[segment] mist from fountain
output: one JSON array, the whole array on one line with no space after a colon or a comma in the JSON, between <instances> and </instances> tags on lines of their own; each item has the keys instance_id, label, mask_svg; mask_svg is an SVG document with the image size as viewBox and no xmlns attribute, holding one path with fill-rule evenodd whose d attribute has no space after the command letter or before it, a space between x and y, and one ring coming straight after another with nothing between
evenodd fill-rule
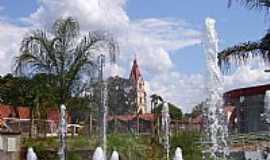
<instances>
[{"instance_id":1,"label":"mist from fountain","mask_svg":"<svg viewBox=\"0 0 270 160\"><path fill-rule=\"evenodd\" d=\"M117 151L113 151L112 155L110 159L111 160L119 160L119 155Z\"/></svg>"},{"instance_id":2,"label":"mist from fountain","mask_svg":"<svg viewBox=\"0 0 270 160\"><path fill-rule=\"evenodd\" d=\"M106 160L105 156L103 155L105 155L101 147L100 147L96 148L96 149L93 155L93 160Z\"/></svg>"},{"instance_id":3,"label":"mist from fountain","mask_svg":"<svg viewBox=\"0 0 270 160\"><path fill-rule=\"evenodd\" d=\"M103 110L103 147L104 157L106 157L107 145L107 122L108 110L107 101L108 103L108 98L107 83L105 82L104 81L103 88L104 86L103 91L103 98L102 102Z\"/></svg>"},{"instance_id":4,"label":"mist from fountain","mask_svg":"<svg viewBox=\"0 0 270 160\"><path fill-rule=\"evenodd\" d=\"M204 43L203 43L206 56L206 61L208 73L207 78L207 89L209 97L207 103L207 117L208 121L207 128L208 140L206 140L210 142L210 157L217 159L217 157L221 157L221 158L225 159L227 154L228 154L227 145L226 139L228 135L227 127L225 117L223 110L223 85L221 73L220 69L219 69L217 56L218 52L218 37L215 29L215 25L216 21L211 18L206 18L205 22L206 28L206 33Z\"/></svg>"},{"instance_id":5,"label":"mist from fountain","mask_svg":"<svg viewBox=\"0 0 270 160\"><path fill-rule=\"evenodd\" d=\"M58 153L60 160L65 160L66 158L65 154L66 146L66 140L67 130L66 113L66 107L63 103L60 107L60 115L59 130L60 134L59 132L60 145L59 148Z\"/></svg>"},{"instance_id":6,"label":"mist from fountain","mask_svg":"<svg viewBox=\"0 0 270 160\"><path fill-rule=\"evenodd\" d=\"M264 121L268 124L270 124L270 90L268 90L268 92L267 90L265 94L264 105L264 110L263 117Z\"/></svg>"},{"instance_id":7,"label":"mist from fountain","mask_svg":"<svg viewBox=\"0 0 270 160\"><path fill-rule=\"evenodd\" d=\"M163 102L162 113L162 129L164 134L165 132L164 137L164 147L166 151L166 159L169 160L170 158L170 154L169 156L170 152L170 120L169 107L167 102L165 102L164 104Z\"/></svg>"},{"instance_id":8,"label":"mist from fountain","mask_svg":"<svg viewBox=\"0 0 270 160\"><path fill-rule=\"evenodd\" d=\"M175 152L175 155L173 160L184 160L182 154L182 149L179 147L178 146Z\"/></svg>"},{"instance_id":9,"label":"mist from fountain","mask_svg":"<svg viewBox=\"0 0 270 160\"><path fill-rule=\"evenodd\" d=\"M32 147L28 148L28 150L26 160L37 160L37 156Z\"/></svg>"}]
</instances>

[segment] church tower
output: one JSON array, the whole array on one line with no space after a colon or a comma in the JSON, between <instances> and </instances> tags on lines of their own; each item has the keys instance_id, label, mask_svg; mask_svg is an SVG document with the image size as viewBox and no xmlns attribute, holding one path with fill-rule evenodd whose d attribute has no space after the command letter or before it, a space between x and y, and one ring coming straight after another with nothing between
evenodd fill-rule
<instances>
[{"instance_id":1,"label":"church tower","mask_svg":"<svg viewBox=\"0 0 270 160\"><path fill-rule=\"evenodd\" d=\"M136 110L138 114L142 114L146 113L146 98L145 85L142 74L141 73L139 67L137 63L137 59L135 58L133 62L133 64L130 75L129 79L132 81L135 91L136 96L135 101Z\"/></svg>"}]
</instances>

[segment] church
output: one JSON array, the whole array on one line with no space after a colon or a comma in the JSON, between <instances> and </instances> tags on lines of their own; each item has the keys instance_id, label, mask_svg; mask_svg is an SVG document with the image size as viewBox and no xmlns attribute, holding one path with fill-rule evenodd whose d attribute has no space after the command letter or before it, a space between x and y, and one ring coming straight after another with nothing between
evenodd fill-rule
<instances>
[{"instance_id":1,"label":"church","mask_svg":"<svg viewBox=\"0 0 270 160\"><path fill-rule=\"evenodd\" d=\"M136 58L133 60L133 64L128 78L121 77L119 76L109 77L107 81L108 98L107 102L109 114L110 116L123 115L130 115L145 114L147 111L147 94L145 90L145 83L143 77L143 75L141 71ZM99 93L99 87L95 87L95 93ZM99 95L100 94L96 94L95 100L100 100ZM101 102L97 102L98 105Z\"/></svg>"}]
</instances>

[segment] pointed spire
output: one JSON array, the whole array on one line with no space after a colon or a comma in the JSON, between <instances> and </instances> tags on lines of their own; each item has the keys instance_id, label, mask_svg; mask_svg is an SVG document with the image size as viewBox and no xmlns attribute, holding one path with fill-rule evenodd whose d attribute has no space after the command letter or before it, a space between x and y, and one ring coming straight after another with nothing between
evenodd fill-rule
<instances>
[{"instance_id":1,"label":"pointed spire","mask_svg":"<svg viewBox=\"0 0 270 160\"><path fill-rule=\"evenodd\" d=\"M139 67L137 63L137 57L135 53L135 58L133 62L133 64L130 75L130 79L134 81L135 82L137 82L142 75L140 71Z\"/></svg>"}]
</instances>

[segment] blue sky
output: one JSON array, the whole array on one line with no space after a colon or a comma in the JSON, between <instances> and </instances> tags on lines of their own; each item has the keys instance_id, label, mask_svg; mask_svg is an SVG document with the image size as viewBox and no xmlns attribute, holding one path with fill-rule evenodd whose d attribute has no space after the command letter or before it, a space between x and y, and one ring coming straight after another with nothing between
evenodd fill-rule
<instances>
[{"instance_id":1,"label":"blue sky","mask_svg":"<svg viewBox=\"0 0 270 160\"><path fill-rule=\"evenodd\" d=\"M220 48L226 48L227 46L248 40L254 40L258 39L263 36L267 28L266 17L264 16L264 12L255 10L249 10L242 6L237 3L230 8L227 7L227 0L204 0L206 1L190 0L183 1L175 0L168 0L170 1L162 0L132 0L128 2L127 10L130 16L135 19L137 18L158 17L179 17L187 21L199 29L202 29L205 17L211 17L217 20L217 27L220 39ZM174 59L177 64L177 68L182 72L188 73L197 72L201 72L203 68L204 64L203 55L202 50L200 45L185 48L178 51L181 54L176 54ZM192 58L192 62L188 60Z\"/></svg>"},{"instance_id":2,"label":"blue sky","mask_svg":"<svg viewBox=\"0 0 270 160\"><path fill-rule=\"evenodd\" d=\"M196 37L200 35L204 30L204 21L206 17L211 17L217 20L217 29L220 39L220 48L222 49L237 43L249 40L257 40L265 34L269 22L267 17L263 11L253 10L249 10L237 3L228 9L226 0L130 0L19 0L0 0L0 63L0 73L3 74L9 71L6 61L14 59L20 40L25 33L33 28L46 26L47 22L49 25L53 19L65 15L74 16L79 19L83 30L101 28L105 26L119 34L123 54L120 61L117 73L127 77L131 62L134 57L134 52L138 53L139 61L149 88L149 94L153 93L157 93L163 96L170 101L180 106L186 111L190 111L192 106L205 99L204 82L205 65L204 64L204 55L201 44ZM228 86L238 87L243 83L250 85L258 82L263 83L267 78L261 73L247 69L243 72L237 72L236 76L227 77ZM108 8L103 8L98 5L100 3ZM252 76L256 78L251 79Z\"/></svg>"},{"instance_id":3,"label":"blue sky","mask_svg":"<svg viewBox=\"0 0 270 160\"><path fill-rule=\"evenodd\" d=\"M127 13L131 19L139 19L152 17L165 18L174 17L183 19L201 30L204 22L204 18L209 16L215 18L217 21L217 27L221 41L220 44L220 48L226 48L227 46L248 40L255 40L260 38L265 32L268 26L266 17L263 11L254 10L250 10L236 3L230 8L227 7L227 0L208 0L204 1L192 0L181 1L177 0L129 0L126 7ZM173 59L177 65L177 69L182 72L187 73L202 72L204 64L202 50L200 45L197 45L178 50ZM2 14L7 17L11 21L15 23L19 23L18 19L21 17L26 17L37 9L39 3L35 0L0 0L0 6L4 7ZM188 60L192 58L192 63Z\"/></svg>"}]
</instances>

